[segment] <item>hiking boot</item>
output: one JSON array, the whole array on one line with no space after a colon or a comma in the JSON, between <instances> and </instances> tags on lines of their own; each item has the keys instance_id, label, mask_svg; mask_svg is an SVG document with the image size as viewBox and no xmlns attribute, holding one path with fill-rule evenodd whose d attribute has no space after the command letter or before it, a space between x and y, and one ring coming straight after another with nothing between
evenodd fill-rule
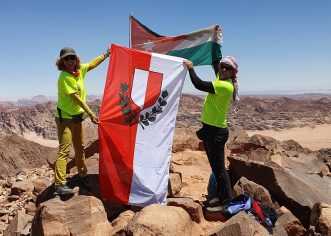
<instances>
[{"instance_id":1,"label":"hiking boot","mask_svg":"<svg viewBox=\"0 0 331 236\"><path fill-rule=\"evenodd\" d=\"M207 207L206 210L210 212L220 212L224 210L225 208L226 210L227 205L220 205L212 207Z\"/></svg>"},{"instance_id":2,"label":"hiking boot","mask_svg":"<svg viewBox=\"0 0 331 236\"><path fill-rule=\"evenodd\" d=\"M79 185L83 188L88 191L91 191L92 189L92 184L90 180L89 180L87 176L83 177L79 176Z\"/></svg>"},{"instance_id":3,"label":"hiking boot","mask_svg":"<svg viewBox=\"0 0 331 236\"><path fill-rule=\"evenodd\" d=\"M218 206L220 205L219 200L219 198L218 197L208 200L203 201L203 205L206 207L211 207Z\"/></svg>"},{"instance_id":4,"label":"hiking boot","mask_svg":"<svg viewBox=\"0 0 331 236\"><path fill-rule=\"evenodd\" d=\"M75 191L67 186L68 185L62 185L60 186L55 188L55 190L53 194L55 196L70 196L75 194Z\"/></svg>"}]
</instances>

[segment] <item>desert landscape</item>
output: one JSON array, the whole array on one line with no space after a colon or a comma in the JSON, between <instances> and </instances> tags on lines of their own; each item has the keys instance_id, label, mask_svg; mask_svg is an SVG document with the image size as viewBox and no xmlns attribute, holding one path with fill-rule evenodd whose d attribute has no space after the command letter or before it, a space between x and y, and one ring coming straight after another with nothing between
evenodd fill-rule
<instances>
[{"instance_id":1,"label":"desert landscape","mask_svg":"<svg viewBox=\"0 0 331 236\"><path fill-rule=\"evenodd\" d=\"M258 235L270 235L331 235L331 95L311 94L284 97L278 96L243 96L237 113L230 112L228 119L230 134L226 149L227 163L232 180L234 197L247 192L255 201L273 208L277 211L278 219L274 226L272 233L243 212L225 220L218 215L205 213L201 203L207 198L207 185L211 171L203 148L195 133L201 126L200 115L203 103L203 97L183 93L178 111L172 153L167 206L152 205L144 208L116 205L101 198L98 187L98 138L97 127L89 121L85 121L86 133L86 147L85 152L89 169L89 175L95 185L90 193L83 190L70 199L52 198L53 180L53 170L57 145L56 129L53 114L56 104L39 95L31 101L25 100L18 103L1 101L0 106L0 194L0 235L12 235L17 232L21 235L79 235L82 230L88 235ZM89 105L97 115L100 110L101 100L92 98ZM68 162L69 178L77 173L73 160ZM84 214L88 215L84 221L76 220Z\"/></svg>"},{"instance_id":2,"label":"desert landscape","mask_svg":"<svg viewBox=\"0 0 331 236\"><path fill-rule=\"evenodd\" d=\"M329 148L331 141L331 126L328 124L322 124L324 125L319 125L303 127L293 128L288 129L284 130L274 130L252 131L247 131L248 135L251 136L255 134L258 134L272 137L280 141L290 140L291 139L296 141L302 146L310 149L314 151L324 148Z\"/></svg>"}]
</instances>

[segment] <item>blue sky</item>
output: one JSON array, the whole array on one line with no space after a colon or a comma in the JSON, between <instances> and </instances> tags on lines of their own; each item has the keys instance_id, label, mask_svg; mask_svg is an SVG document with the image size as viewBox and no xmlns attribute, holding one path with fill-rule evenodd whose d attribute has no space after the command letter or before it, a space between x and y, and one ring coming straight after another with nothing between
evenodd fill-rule
<instances>
[{"instance_id":1,"label":"blue sky","mask_svg":"<svg viewBox=\"0 0 331 236\"><path fill-rule=\"evenodd\" d=\"M79 1L12 0L3 2L0 9L0 72L0 98L21 97L39 95L56 96L58 72L54 64L62 47L69 46L74 48L85 63L102 53L111 42L126 47L129 43L129 24L128 17L130 12L144 24L156 32L163 35L174 36L217 24L221 25L223 32L223 42L222 51L223 55L232 55L237 59L239 66L239 78L241 85L241 91L273 91L331 89L331 25L331 1L286 0L272 1L263 0L205 1L201 4L196 1L179 0L157 1L146 0L96 1L83 0ZM87 93L102 95L107 71L108 61L89 73L86 78ZM213 72L210 66L196 67L197 74L204 80L214 80ZM187 76L183 91L192 93L196 92Z\"/></svg>"}]
</instances>

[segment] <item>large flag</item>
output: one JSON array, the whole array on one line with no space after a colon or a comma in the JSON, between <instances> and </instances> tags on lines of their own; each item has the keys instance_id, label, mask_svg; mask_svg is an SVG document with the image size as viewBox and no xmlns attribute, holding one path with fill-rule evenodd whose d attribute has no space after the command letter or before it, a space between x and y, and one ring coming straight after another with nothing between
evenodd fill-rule
<instances>
[{"instance_id":1,"label":"large flag","mask_svg":"<svg viewBox=\"0 0 331 236\"><path fill-rule=\"evenodd\" d=\"M200 65L211 65L220 61L221 57L221 41L222 39L221 28L217 25L209 27L190 33L173 37L162 36L154 32L141 23L134 17L130 15L130 47L136 49L181 57L191 60L195 66Z\"/></svg>"},{"instance_id":2,"label":"large flag","mask_svg":"<svg viewBox=\"0 0 331 236\"><path fill-rule=\"evenodd\" d=\"M99 168L100 190L103 197L111 201L124 204L143 206L154 203L165 204L166 200L169 174L169 167L176 117L180 96L187 70L183 63L183 59L175 57L130 49L113 45L111 48L112 54L109 66L99 120L99 149L100 153Z\"/></svg>"}]
</instances>

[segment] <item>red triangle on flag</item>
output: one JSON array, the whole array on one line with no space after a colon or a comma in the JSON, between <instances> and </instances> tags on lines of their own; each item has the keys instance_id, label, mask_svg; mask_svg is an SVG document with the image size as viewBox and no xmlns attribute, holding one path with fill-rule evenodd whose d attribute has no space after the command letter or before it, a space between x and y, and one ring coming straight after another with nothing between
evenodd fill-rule
<instances>
[{"instance_id":1,"label":"red triangle on flag","mask_svg":"<svg viewBox=\"0 0 331 236\"><path fill-rule=\"evenodd\" d=\"M132 16L130 16L131 28L131 35L130 33L131 41L131 48L164 54L166 54L174 48L183 42L188 36L186 35L182 35L174 37L168 37L159 35L142 24L136 19Z\"/></svg>"}]
</instances>

